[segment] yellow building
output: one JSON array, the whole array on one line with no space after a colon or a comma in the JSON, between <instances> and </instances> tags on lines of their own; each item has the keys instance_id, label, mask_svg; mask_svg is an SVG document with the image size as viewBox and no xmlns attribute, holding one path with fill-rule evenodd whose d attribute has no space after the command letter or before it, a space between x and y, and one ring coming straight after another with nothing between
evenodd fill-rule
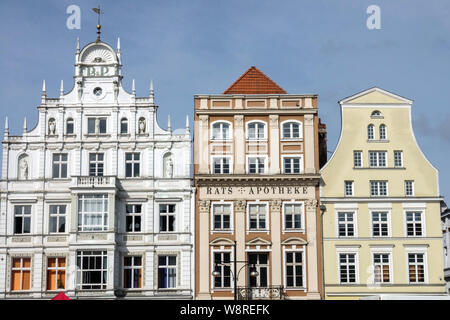
<instances>
[{"instance_id":1,"label":"yellow building","mask_svg":"<svg viewBox=\"0 0 450 320\"><path fill-rule=\"evenodd\" d=\"M378 88L372 88L340 101L342 122L340 139L334 153L322 170L321 194L323 227L325 299L356 299L370 296L391 295L433 295L445 293L442 242L438 172L426 158L420 149L414 136L411 120L411 109L412 101Z\"/></svg>"}]
</instances>

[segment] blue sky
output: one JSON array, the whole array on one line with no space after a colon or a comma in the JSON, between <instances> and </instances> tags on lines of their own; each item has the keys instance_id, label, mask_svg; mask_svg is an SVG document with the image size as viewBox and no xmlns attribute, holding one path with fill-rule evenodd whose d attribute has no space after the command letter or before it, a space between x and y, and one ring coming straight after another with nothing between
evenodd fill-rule
<instances>
[{"instance_id":1,"label":"blue sky","mask_svg":"<svg viewBox=\"0 0 450 320\"><path fill-rule=\"evenodd\" d=\"M412 110L414 130L420 146L428 158L440 170L440 186L442 196L450 196L450 171L447 167L450 143L450 115L448 103L450 99L450 1L442 0L417 1L413 0L326 0L268 1L264 0L110 1L100 3L105 13L102 17L102 39L114 46L120 36L123 61L124 86L129 89L134 77L138 96L148 96L150 78L154 80L160 123L165 128L167 124L167 115L171 114L172 128L184 127L185 115L193 113L193 95L203 93L221 93L246 70L254 64L289 93L317 93L319 97L319 114L328 127L329 151L334 151L340 132L340 117L338 100L371 87L377 86L415 101ZM0 5L0 129L3 133L4 116L9 115L10 134L21 134L25 115L30 129L37 121L37 106L40 102L42 80L46 79L48 96L58 97L60 80L64 80L66 92L73 86L75 39L80 36L82 46L95 40L97 16L91 11L100 1L28 0L1 0ZM73 4L81 7L81 30L66 29L66 8ZM366 26L367 6L377 4L381 10L381 30L368 30Z\"/></svg>"}]
</instances>

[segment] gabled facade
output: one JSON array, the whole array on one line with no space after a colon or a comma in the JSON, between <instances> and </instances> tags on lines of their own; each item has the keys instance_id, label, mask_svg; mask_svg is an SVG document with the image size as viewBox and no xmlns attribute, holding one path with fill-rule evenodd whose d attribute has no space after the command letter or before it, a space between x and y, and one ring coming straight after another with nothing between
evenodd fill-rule
<instances>
[{"instance_id":1,"label":"gabled facade","mask_svg":"<svg viewBox=\"0 0 450 320\"><path fill-rule=\"evenodd\" d=\"M116 50L99 39L81 49L78 41L75 56L74 87L65 93L62 82L59 98L47 97L44 81L37 125L29 131L25 120L23 135L10 136L7 121L3 141L3 161L1 187L0 244L0 298L48 298L63 290L70 298L192 298L194 281L193 251L194 231L193 200L194 190L191 184L191 141L188 122L185 129L177 133L161 128L156 121L157 106L154 102L154 93L152 84L148 97L137 97L133 80L132 92L127 92L122 86L122 69L120 41Z\"/></svg>"},{"instance_id":2,"label":"gabled facade","mask_svg":"<svg viewBox=\"0 0 450 320\"><path fill-rule=\"evenodd\" d=\"M196 298L204 299L321 299L321 262L320 217L318 213L319 153L317 94L289 94L255 67L251 67L221 95L194 95L195 124L194 139L194 180L196 189Z\"/></svg>"},{"instance_id":3,"label":"gabled facade","mask_svg":"<svg viewBox=\"0 0 450 320\"><path fill-rule=\"evenodd\" d=\"M440 198L437 171L425 157L417 143L412 129L411 116L412 101L378 88L373 88L340 101L342 124L340 138L336 149L326 165L322 168L321 201L326 207L323 217L325 295L326 299L355 299L376 294L400 294L431 295L444 293L442 241L440 218Z\"/></svg>"}]
</instances>

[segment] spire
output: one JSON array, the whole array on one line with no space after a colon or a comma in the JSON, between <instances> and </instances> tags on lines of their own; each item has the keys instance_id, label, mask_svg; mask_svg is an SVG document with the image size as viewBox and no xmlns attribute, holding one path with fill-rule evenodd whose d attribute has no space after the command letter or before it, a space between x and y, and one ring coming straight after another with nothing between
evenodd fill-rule
<instances>
[{"instance_id":1,"label":"spire","mask_svg":"<svg viewBox=\"0 0 450 320\"><path fill-rule=\"evenodd\" d=\"M6 138L9 134L9 126L8 117L6 117L5 120L4 135Z\"/></svg>"},{"instance_id":2,"label":"spire","mask_svg":"<svg viewBox=\"0 0 450 320\"><path fill-rule=\"evenodd\" d=\"M80 40L81 39L77 38L76 47L76 53L79 54L80 52Z\"/></svg>"},{"instance_id":3,"label":"spire","mask_svg":"<svg viewBox=\"0 0 450 320\"><path fill-rule=\"evenodd\" d=\"M170 115L168 115L168 131L171 132L171 124Z\"/></svg>"},{"instance_id":4,"label":"spire","mask_svg":"<svg viewBox=\"0 0 450 320\"><path fill-rule=\"evenodd\" d=\"M186 115L186 129L185 127L186 131L186 134L189 134L190 132L189 119L189 115Z\"/></svg>"},{"instance_id":5,"label":"spire","mask_svg":"<svg viewBox=\"0 0 450 320\"><path fill-rule=\"evenodd\" d=\"M120 53L121 48L120 47L120 37L118 37L117 44L117 53Z\"/></svg>"},{"instance_id":6,"label":"spire","mask_svg":"<svg viewBox=\"0 0 450 320\"><path fill-rule=\"evenodd\" d=\"M133 79L132 82L132 94L135 95L136 95L135 83L135 79Z\"/></svg>"},{"instance_id":7,"label":"spire","mask_svg":"<svg viewBox=\"0 0 450 320\"><path fill-rule=\"evenodd\" d=\"M150 103L152 103L153 105L154 101L154 93L153 80L151 80L150 85Z\"/></svg>"},{"instance_id":8,"label":"spire","mask_svg":"<svg viewBox=\"0 0 450 320\"><path fill-rule=\"evenodd\" d=\"M60 96L63 96L64 94L64 87L63 80L61 80L60 91Z\"/></svg>"},{"instance_id":9,"label":"spire","mask_svg":"<svg viewBox=\"0 0 450 320\"><path fill-rule=\"evenodd\" d=\"M26 133L27 131L27 123L26 116L24 119L23 132Z\"/></svg>"},{"instance_id":10,"label":"spire","mask_svg":"<svg viewBox=\"0 0 450 320\"><path fill-rule=\"evenodd\" d=\"M44 79L43 82L42 88L41 99L41 103L43 103L43 105L46 101L46 84Z\"/></svg>"}]
</instances>

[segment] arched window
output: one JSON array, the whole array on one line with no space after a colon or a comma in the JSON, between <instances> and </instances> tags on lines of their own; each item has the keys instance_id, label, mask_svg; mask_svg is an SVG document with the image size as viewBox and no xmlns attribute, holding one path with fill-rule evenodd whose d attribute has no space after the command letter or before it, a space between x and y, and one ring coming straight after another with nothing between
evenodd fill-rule
<instances>
[{"instance_id":1,"label":"arched window","mask_svg":"<svg viewBox=\"0 0 450 320\"><path fill-rule=\"evenodd\" d=\"M266 125L264 122L258 121L247 122L247 139L252 140L256 140L265 139L267 138L266 133Z\"/></svg>"},{"instance_id":2,"label":"arched window","mask_svg":"<svg viewBox=\"0 0 450 320\"><path fill-rule=\"evenodd\" d=\"M128 132L128 122L127 118L123 118L121 119L120 128L120 133L123 134L127 134Z\"/></svg>"},{"instance_id":3,"label":"arched window","mask_svg":"<svg viewBox=\"0 0 450 320\"><path fill-rule=\"evenodd\" d=\"M371 118L383 118L383 117L380 111L378 110L376 110L371 113Z\"/></svg>"},{"instance_id":4,"label":"arched window","mask_svg":"<svg viewBox=\"0 0 450 320\"><path fill-rule=\"evenodd\" d=\"M214 140L224 140L231 139L231 132L230 127L231 127L229 123L222 121L220 122L214 122L212 125L212 134L211 139Z\"/></svg>"},{"instance_id":5,"label":"arched window","mask_svg":"<svg viewBox=\"0 0 450 320\"><path fill-rule=\"evenodd\" d=\"M372 124L370 124L367 129L368 139L369 140L373 140L374 138L374 125Z\"/></svg>"},{"instance_id":6,"label":"arched window","mask_svg":"<svg viewBox=\"0 0 450 320\"><path fill-rule=\"evenodd\" d=\"M72 118L68 118L66 122L66 134L73 134L74 132L74 120Z\"/></svg>"},{"instance_id":7,"label":"arched window","mask_svg":"<svg viewBox=\"0 0 450 320\"><path fill-rule=\"evenodd\" d=\"M385 124L381 124L379 127L379 139L382 140L386 140L387 138L387 133L386 126Z\"/></svg>"},{"instance_id":8,"label":"arched window","mask_svg":"<svg viewBox=\"0 0 450 320\"><path fill-rule=\"evenodd\" d=\"M282 138L287 139L298 139L302 138L302 123L300 122L294 121L290 121L288 122L284 122L282 125Z\"/></svg>"}]
</instances>

